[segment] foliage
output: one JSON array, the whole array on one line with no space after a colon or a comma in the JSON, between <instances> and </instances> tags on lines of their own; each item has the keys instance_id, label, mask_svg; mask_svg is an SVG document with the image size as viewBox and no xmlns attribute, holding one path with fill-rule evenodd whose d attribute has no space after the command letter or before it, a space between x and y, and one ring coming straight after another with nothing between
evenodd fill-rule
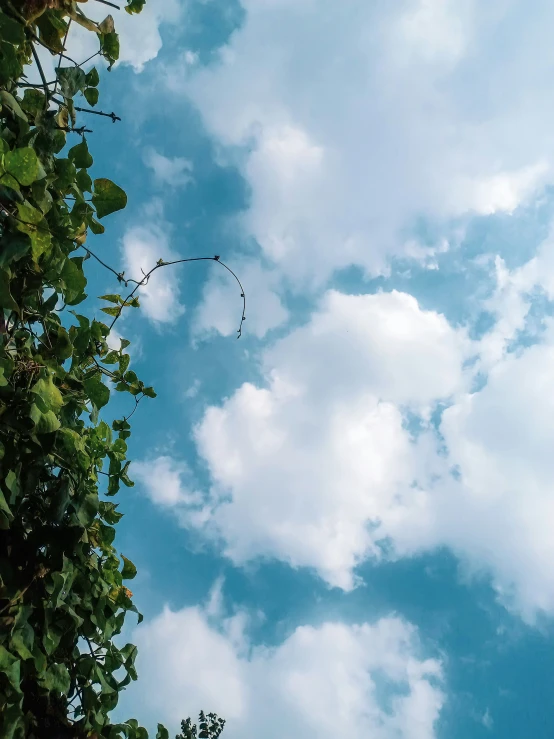
<instances>
[{"instance_id":1,"label":"foliage","mask_svg":"<svg viewBox=\"0 0 554 739\"><path fill-rule=\"evenodd\" d=\"M119 348L110 350L107 341L111 328L125 308L138 307L137 283L129 296L103 295L108 323L82 315L77 308L86 296L85 262L94 254L84 245L89 232L104 233L100 219L126 206L126 193L107 178L92 179L88 171L93 162L83 125L77 126L77 113L83 111L118 120L117 116L76 106L82 96L93 108L98 102L99 75L94 67L87 72L65 55L65 42L72 22L98 34L99 52L111 68L119 54L119 40L110 15L99 25L89 20L74 0L0 0L0 736L6 739L72 737L143 739L148 733L133 719L114 726L108 716L117 704L119 692L136 679L134 645L115 646L129 610L139 615L125 582L137 575L133 562L118 554L114 545L115 527L122 515L113 499L121 485L131 487L126 445L131 432L128 416L108 423L103 412L113 392L131 394L136 407L142 398L156 396L130 369L129 342L121 339ZM218 737L224 724L215 717L201 715L200 731L183 721L183 737ZM35 46L44 46L57 56L56 80L46 80ZM41 85L28 84L24 68L34 60L41 74ZM140 12L145 0L127 0L128 13ZM168 736L160 724L157 738ZM124 275L117 274L120 284L128 285ZM159 262L151 272L167 263Z\"/></svg>"},{"instance_id":2,"label":"foliage","mask_svg":"<svg viewBox=\"0 0 554 739\"><path fill-rule=\"evenodd\" d=\"M181 734L177 735L176 739L218 739L222 732L226 721L220 718L216 714L212 713L205 715L204 712L200 712L198 726L192 723L190 718L181 722Z\"/></svg>"}]
</instances>

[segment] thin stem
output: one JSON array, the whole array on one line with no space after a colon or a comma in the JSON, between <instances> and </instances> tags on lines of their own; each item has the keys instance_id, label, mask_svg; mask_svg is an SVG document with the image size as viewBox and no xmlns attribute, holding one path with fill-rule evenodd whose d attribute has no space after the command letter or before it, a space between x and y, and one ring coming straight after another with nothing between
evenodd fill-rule
<instances>
[{"instance_id":1,"label":"thin stem","mask_svg":"<svg viewBox=\"0 0 554 739\"><path fill-rule=\"evenodd\" d=\"M100 55L101 51L99 50L93 54L89 57L83 61L77 66L81 67L82 66L95 57L95 56Z\"/></svg>"},{"instance_id":2,"label":"thin stem","mask_svg":"<svg viewBox=\"0 0 554 739\"><path fill-rule=\"evenodd\" d=\"M45 93L46 100L45 101L45 106L47 106L50 93L48 89L48 84L37 52L35 48L34 44L31 44L32 53L40 75Z\"/></svg>"},{"instance_id":3,"label":"thin stem","mask_svg":"<svg viewBox=\"0 0 554 739\"><path fill-rule=\"evenodd\" d=\"M87 109L75 106L75 110L80 112L84 112L94 114L111 118L113 123L122 119L113 112L107 113L100 111L96 111L91 109Z\"/></svg>"},{"instance_id":4,"label":"thin stem","mask_svg":"<svg viewBox=\"0 0 554 739\"><path fill-rule=\"evenodd\" d=\"M124 280L123 273L119 273L114 269L101 260L99 257L85 246L81 245L84 250L104 267L114 274L118 279L119 281L123 282Z\"/></svg>"},{"instance_id":5,"label":"thin stem","mask_svg":"<svg viewBox=\"0 0 554 739\"><path fill-rule=\"evenodd\" d=\"M218 263L231 274L239 286L241 291L241 297L243 301L243 308L239 328L237 331L237 338L241 338L243 324L246 319L246 298L244 289L238 277L233 270L220 260L220 256L208 257L201 257L185 258L166 262L161 260L151 269L145 274L142 280L138 281L132 278L126 278L123 272L119 273L100 259L100 258L84 245L80 245L85 251L118 278L118 281L126 285L132 283L136 285L125 300L123 305L120 305L118 314L114 318L109 326L110 330L121 315L123 309L130 299L133 298L138 289L147 284L152 274L157 270L163 267L192 262L209 261L214 261Z\"/></svg>"},{"instance_id":6,"label":"thin stem","mask_svg":"<svg viewBox=\"0 0 554 739\"><path fill-rule=\"evenodd\" d=\"M18 83L16 83L18 87L27 88L34 88L43 87L43 84L16 82ZM46 83L47 86L54 85L56 84L56 80L49 82Z\"/></svg>"},{"instance_id":7,"label":"thin stem","mask_svg":"<svg viewBox=\"0 0 554 739\"><path fill-rule=\"evenodd\" d=\"M56 72L56 79L53 94L55 94L57 90L57 86L59 77L59 71L61 67L62 57L62 52L60 52ZM65 51L68 34L72 21L71 17L68 22L64 39L62 46Z\"/></svg>"},{"instance_id":8,"label":"thin stem","mask_svg":"<svg viewBox=\"0 0 554 739\"><path fill-rule=\"evenodd\" d=\"M73 107L76 111L89 113L107 117L111 118L114 123L117 121L121 121L121 118L113 112L107 113L100 111L96 111L91 109L87 109L76 106ZM64 102L56 98L51 98L54 102L60 105L65 105Z\"/></svg>"},{"instance_id":9,"label":"thin stem","mask_svg":"<svg viewBox=\"0 0 554 739\"><path fill-rule=\"evenodd\" d=\"M94 132L90 129L88 129L84 126L78 127L60 126L55 127L68 133L76 133L81 135L85 133L90 133Z\"/></svg>"},{"instance_id":10,"label":"thin stem","mask_svg":"<svg viewBox=\"0 0 554 739\"><path fill-rule=\"evenodd\" d=\"M107 0L96 0L96 1L114 8L118 10L122 9L117 5Z\"/></svg>"}]
</instances>

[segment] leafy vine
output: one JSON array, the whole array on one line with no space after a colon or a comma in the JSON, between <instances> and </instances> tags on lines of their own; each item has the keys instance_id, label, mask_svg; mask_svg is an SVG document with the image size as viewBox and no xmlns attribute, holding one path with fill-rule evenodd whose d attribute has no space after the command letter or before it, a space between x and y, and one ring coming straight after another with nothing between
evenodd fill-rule
<instances>
[{"instance_id":1,"label":"leafy vine","mask_svg":"<svg viewBox=\"0 0 554 739\"><path fill-rule=\"evenodd\" d=\"M93 162L85 134L91 130L77 120L78 112L120 121L119 115L96 110L100 77L96 68L83 69L96 56L103 58L110 69L119 57L119 40L111 15L99 24L87 18L80 6L85 0L0 0L0 734L4 739L82 737L144 739L148 732L133 719L115 725L109 720L120 693L135 678L136 646L115 644L129 610L140 616L125 583L137 575L134 564L114 548L115 528L122 515L113 499L122 485L130 487L127 441L131 433L128 415L109 424L100 416L113 391L129 393L135 400L133 413L141 399L156 397L153 388L144 384L130 368L129 342L123 338L118 349L109 348L107 338L125 308L139 307L138 291L158 269L184 262L212 260L228 270L238 283L244 306L237 334L241 335L247 300L237 275L216 256L157 262L140 280L130 279L102 261L85 243L88 233L103 234L102 219L126 206L127 194L108 178L91 179L88 171ZM85 262L92 258L112 272L124 287L133 286L126 298L114 293L103 297L110 324L80 314L76 308L86 297ZM97 35L99 49L92 57L78 64L66 54L66 43L73 23ZM213 714L201 714L198 726L183 720L181 739L195 737L218 738L225 723ZM45 47L57 60L54 80L47 81L36 47ZM140 13L146 0L127 0L125 12ZM41 79L39 84L30 82L26 72L33 63ZM156 739L167 739L168 731L160 724ZM103 5L119 8L107 0L95 0ZM82 96L89 107L74 103Z\"/></svg>"}]
</instances>

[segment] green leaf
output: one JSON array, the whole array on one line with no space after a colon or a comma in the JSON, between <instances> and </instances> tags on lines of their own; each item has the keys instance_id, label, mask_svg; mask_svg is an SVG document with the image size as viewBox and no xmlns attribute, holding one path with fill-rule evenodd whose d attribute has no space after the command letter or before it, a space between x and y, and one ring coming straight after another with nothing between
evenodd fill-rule
<instances>
[{"instance_id":1,"label":"green leaf","mask_svg":"<svg viewBox=\"0 0 554 739\"><path fill-rule=\"evenodd\" d=\"M83 192L92 192L92 180L86 169L82 169L77 172L76 178L76 182L79 188Z\"/></svg>"},{"instance_id":2,"label":"green leaf","mask_svg":"<svg viewBox=\"0 0 554 739\"><path fill-rule=\"evenodd\" d=\"M25 39L24 30L22 24L9 17L0 11L0 37L4 40L14 45L24 44Z\"/></svg>"},{"instance_id":3,"label":"green leaf","mask_svg":"<svg viewBox=\"0 0 554 739\"><path fill-rule=\"evenodd\" d=\"M4 267L12 262L16 262L27 254L31 247L31 242L28 235L14 231L6 232L2 237L2 249L0 252L0 267Z\"/></svg>"},{"instance_id":4,"label":"green leaf","mask_svg":"<svg viewBox=\"0 0 554 739\"><path fill-rule=\"evenodd\" d=\"M104 307L100 310L110 316L116 317L120 315L121 310L120 308L112 307Z\"/></svg>"},{"instance_id":5,"label":"green leaf","mask_svg":"<svg viewBox=\"0 0 554 739\"><path fill-rule=\"evenodd\" d=\"M93 218L91 218L90 223L90 228L92 232L96 235L103 234L105 231L105 227Z\"/></svg>"},{"instance_id":6,"label":"green leaf","mask_svg":"<svg viewBox=\"0 0 554 739\"><path fill-rule=\"evenodd\" d=\"M37 381L31 389L32 392L39 397L44 405L44 412L51 410L57 413L61 408L63 404L63 398L61 393L54 383L51 375L48 375L48 377L44 379L42 378Z\"/></svg>"},{"instance_id":7,"label":"green leaf","mask_svg":"<svg viewBox=\"0 0 554 739\"><path fill-rule=\"evenodd\" d=\"M49 250L51 243L51 235L48 229L48 225L44 219L43 214L26 201L23 203L18 203L17 208L18 208L19 218L17 225L18 230L29 235L31 242L32 252L36 263L42 255Z\"/></svg>"},{"instance_id":8,"label":"green leaf","mask_svg":"<svg viewBox=\"0 0 554 739\"><path fill-rule=\"evenodd\" d=\"M64 294L66 303L73 305L79 302L87 283L82 267L82 258L68 258L65 261L60 275L65 286L65 290Z\"/></svg>"},{"instance_id":9,"label":"green leaf","mask_svg":"<svg viewBox=\"0 0 554 739\"><path fill-rule=\"evenodd\" d=\"M114 62L118 60L120 51L118 34L114 32L100 34L100 42L102 54L109 62L108 70L111 70Z\"/></svg>"},{"instance_id":10,"label":"green leaf","mask_svg":"<svg viewBox=\"0 0 554 739\"><path fill-rule=\"evenodd\" d=\"M96 375L84 381L84 387L85 391L92 402L99 410L108 403L110 396L110 391L108 387L102 383L99 375Z\"/></svg>"},{"instance_id":11,"label":"green leaf","mask_svg":"<svg viewBox=\"0 0 554 739\"><path fill-rule=\"evenodd\" d=\"M99 84L99 75L97 70L94 66L86 75L85 79L88 86L95 87Z\"/></svg>"},{"instance_id":12,"label":"green leaf","mask_svg":"<svg viewBox=\"0 0 554 739\"><path fill-rule=\"evenodd\" d=\"M70 340L69 335L65 328L61 327L58 330L57 336L53 347L59 360L63 361L71 357L73 353L73 346Z\"/></svg>"},{"instance_id":13,"label":"green leaf","mask_svg":"<svg viewBox=\"0 0 554 739\"><path fill-rule=\"evenodd\" d=\"M135 565L128 559L125 556L121 555L124 564L121 573L122 579L133 579L137 573L137 569Z\"/></svg>"},{"instance_id":14,"label":"green leaf","mask_svg":"<svg viewBox=\"0 0 554 739\"><path fill-rule=\"evenodd\" d=\"M0 489L0 529L5 530L9 528L9 524L13 519L13 515L5 499L4 495Z\"/></svg>"},{"instance_id":15,"label":"green leaf","mask_svg":"<svg viewBox=\"0 0 554 739\"><path fill-rule=\"evenodd\" d=\"M12 704L5 709L0 719L0 734L3 739L22 739L25 735L25 724L23 712L19 704Z\"/></svg>"},{"instance_id":16,"label":"green leaf","mask_svg":"<svg viewBox=\"0 0 554 739\"><path fill-rule=\"evenodd\" d=\"M39 161L35 152L31 147L24 147L15 149L7 153L4 157L4 166L7 172L14 176L20 184L26 186L30 185L38 178L39 170Z\"/></svg>"},{"instance_id":17,"label":"green leaf","mask_svg":"<svg viewBox=\"0 0 554 739\"><path fill-rule=\"evenodd\" d=\"M21 693L20 686L20 660L6 650L4 646L0 645L0 673L4 674L9 682L16 692Z\"/></svg>"},{"instance_id":18,"label":"green leaf","mask_svg":"<svg viewBox=\"0 0 554 739\"><path fill-rule=\"evenodd\" d=\"M16 100L14 96L4 90L0 90L0 101L3 107L5 107L13 113L17 117L26 122L28 121L27 117L21 108L18 101Z\"/></svg>"},{"instance_id":19,"label":"green leaf","mask_svg":"<svg viewBox=\"0 0 554 739\"><path fill-rule=\"evenodd\" d=\"M43 644L45 651L47 655L51 655L57 648L61 639L62 634L58 630L51 628L43 635ZM36 655L35 658L36 661Z\"/></svg>"},{"instance_id":20,"label":"green leaf","mask_svg":"<svg viewBox=\"0 0 554 739\"><path fill-rule=\"evenodd\" d=\"M67 694L70 687L70 676L66 666L63 664L54 664L49 667L41 681L43 687L52 692Z\"/></svg>"},{"instance_id":21,"label":"green leaf","mask_svg":"<svg viewBox=\"0 0 554 739\"><path fill-rule=\"evenodd\" d=\"M21 102L21 108L35 116L46 108L46 97L40 90L29 88L24 91L23 99Z\"/></svg>"},{"instance_id":22,"label":"green leaf","mask_svg":"<svg viewBox=\"0 0 554 739\"><path fill-rule=\"evenodd\" d=\"M18 654L24 660L33 658L32 649L33 651L34 636L34 632L32 628L28 623L24 623L12 633L11 642L11 646Z\"/></svg>"},{"instance_id":23,"label":"green leaf","mask_svg":"<svg viewBox=\"0 0 554 739\"><path fill-rule=\"evenodd\" d=\"M98 217L102 218L116 211L123 209L127 203L127 196L124 190L108 179L104 178L94 179L94 192L92 197L92 201L96 209Z\"/></svg>"},{"instance_id":24,"label":"green leaf","mask_svg":"<svg viewBox=\"0 0 554 739\"><path fill-rule=\"evenodd\" d=\"M157 730L156 739L169 739L169 733L167 729L161 724L157 723Z\"/></svg>"},{"instance_id":25,"label":"green leaf","mask_svg":"<svg viewBox=\"0 0 554 739\"><path fill-rule=\"evenodd\" d=\"M71 185L76 181L76 168L74 163L68 158L57 159L55 163L55 167L57 178L55 182L55 186L62 190L68 190Z\"/></svg>"},{"instance_id":26,"label":"green leaf","mask_svg":"<svg viewBox=\"0 0 554 739\"><path fill-rule=\"evenodd\" d=\"M80 67L74 66L69 67L64 67L56 70L57 77L60 82L60 85L62 93L66 98L71 98L85 87L86 81L86 76L84 71Z\"/></svg>"},{"instance_id":27,"label":"green leaf","mask_svg":"<svg viewBox=\"0 0 554 739\"><path fill-rule=\"evenodd\" d=\"M40 409L36 404L31 404L30 416L35 424L35 430L37 434L48 434L57 431L60 427L60 423L53 411L50 410L44 413Z\"/></svg>"},{"instance_id":28,"label":"green leaf","mask_svg":"<svg viewBox=\"0 0 554 739\"><path fill-rule=\"evenodd\" d=\"M100 299L108 301L112 303L118 304L122 302L121 296L116 294L108 294L100 296Z\"/></svg>"},{"instance_id":29,"label":"green leaf","mask_svg":"<svg viewBox=\"0 0 554 739\"><path fill-rule=\"evenodd\" d=\"M86 87L83 93L85 98L90 105L94 107L97 103L99 98L99 91L94 87Z\"/></svg>"},{"instance_id":30,"label":"green leaf","mask_svg":"<svg viewBox=\"0 0 554 739\"><path fill-rule=\"evenodd\" d=\"M10 275L7 270L0 268L0 311L3 309L7 309L19 312L19 308L10 291Z\"/></svg>"},{"instance_id":31,"label":"green leaf","mask_svg":"<svg viewBox=\"0 0 554 739\"><path fill-rule=\"evenodd\" d=\"M103 519L109 524L117 524L124 514L121 513L116 510L118 505L110 502L100 501L100 514Z\"/></svg>"},{"instance_id":32,"label":"green leaf","mask_svg":"<svg viewBox=\"0 0 554 739\"><path fill-rule=\"evenodd\" d=\"M13 45L4 41L0 41L0 84L5 85L12 82L14 79L18 79L22 75L23 71L19 56Z\"/></svg>"},{"instance_id":33,"label":"green leaf","mask_svg":"<svg viewBox=\"0 0 554 739\"><path fill-rule=\"evenodd\" d=\"M69 159L72 160L75 166L80 169L90 167L93 163L93 159L89 152L86 140L87 139L83 136L82 142L74 146L69 150L68 155Z\"/></svg>"},{"instance_id":34,"label":"green leaf","mask_svg":"<svg viewBox=\"0 0 554 739\"><path fill-rule=\"evenodd\" d=\"M99 501L97 493L88 493L81 503L77 511L77 517L80 523L85 527L89 526L97 515L99 508Z\"/></svg>"},{"instance_id":35,"label":"green leaf","mask_svg":"<svg viewBox=\"0 0 554 739\"><path fill-rule=\"evenodd\" d=\"M60 17L54 13L48 12L42 14L37 18L36 23L40 30L40 37L50 48L56 52L64 52L65 50L62 41L67 30L67 23Z\"/></svg>"},{"instance_id":36,"label":"green leaf","mask_svg":"<svg viewBox=\"0 0 554 739\"><path fill-rule=\"evenodd\" d=\"M127 0L127 5L125 9L127 13L132 14L137 14L141 12L147 0Z\"/></svg>"}]
</instances>

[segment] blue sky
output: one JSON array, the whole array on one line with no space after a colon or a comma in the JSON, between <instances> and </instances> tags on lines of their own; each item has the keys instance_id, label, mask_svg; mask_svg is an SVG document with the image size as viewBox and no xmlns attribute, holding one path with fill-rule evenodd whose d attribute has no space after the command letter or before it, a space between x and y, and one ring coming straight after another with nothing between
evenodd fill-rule
<instances>
[{"instance_id":1,"label":"blue sky","mask_svg":"<svg viewBox=\"0 0 554 739\"><path fill-rule=\"evenodd\" d=\"M139 645L139 682L126 691L118 711L153 727L159 719L176 731L179 718L212 709L227 718L226 739L280 739L286 735L383 739L547 738L554 734L551 669L554 658L553 482L554 397L553 114L551 33L554 11L546 1L402 0L396 3L318 0L150 0L141 18L120 20L124 61L103 77L103 109L121 114L121 125L95 119L90 141L97 173L112 177L129 192L129 208L107 220L108 235L90 240L91 249L131 276L162 258L220 255L242 278L248 301L244 336L235 340L242 307L238 287L218 265L201 263L158 272L141 296L142 308L117 327L132 343L135 369L159 394L134 415L132 444L134 488L122 491L119 546L140 568L132 590L146 621L128 634ZM114 290L110 276L90 262L90 296Z\"/></svg>"}]
</instances>

